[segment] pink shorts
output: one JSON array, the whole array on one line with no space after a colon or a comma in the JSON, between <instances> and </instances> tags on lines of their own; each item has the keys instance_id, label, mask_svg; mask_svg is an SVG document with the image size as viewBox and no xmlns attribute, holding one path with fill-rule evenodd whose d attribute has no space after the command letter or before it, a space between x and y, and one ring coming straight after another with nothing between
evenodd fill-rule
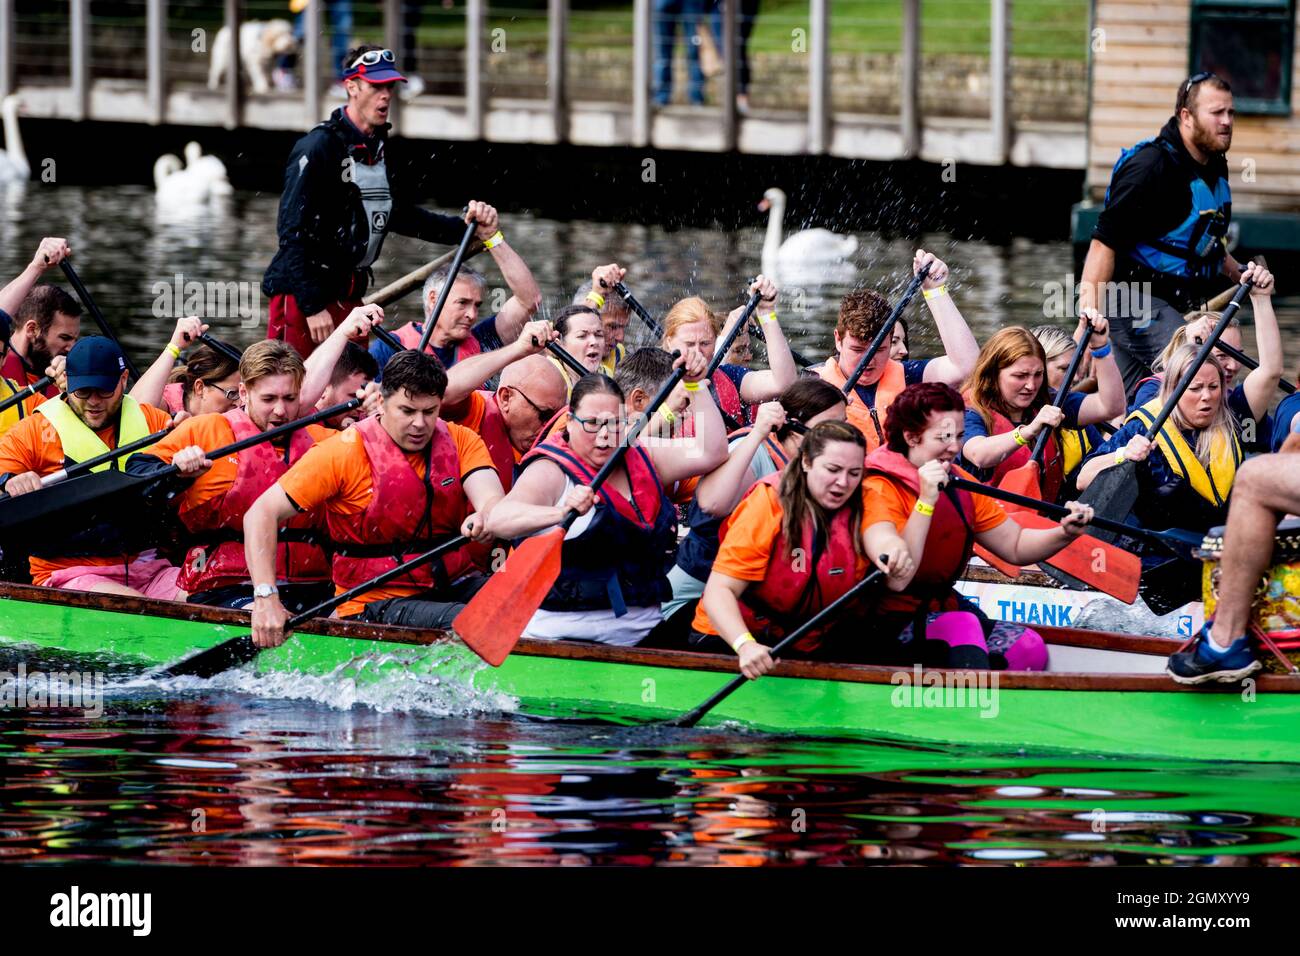
<instances>
[{"instance_id":1,"label":"pink shorts","mask_svg":"<svg viewBox=\"0 0 1300 956\"><path fill-rule=\"evenodd\" d=\"M152 558L138 558L127 567L121 564L98 566L79 566L59 570L51 574L45 582L45 586L61 589L83 591L94 591L97 584L110 583L129 587L142 593L147 597L163 600L180 600L182 593L178 586L178 579L182 569L162 559Z\"/></svg>"}]
</instances>

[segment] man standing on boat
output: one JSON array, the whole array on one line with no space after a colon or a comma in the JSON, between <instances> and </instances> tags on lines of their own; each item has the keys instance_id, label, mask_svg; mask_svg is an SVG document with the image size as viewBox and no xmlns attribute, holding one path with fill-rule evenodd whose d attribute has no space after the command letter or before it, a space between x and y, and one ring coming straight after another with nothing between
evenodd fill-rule
<instances>
[{"instance_id":1,"label":"man standing on boat","mask_svg":"<svg viewBox=\"0 0 1300 956\"><path fill-rule=\"evenodd\" d=\"M395 355L384 370L382 415L367 419L313 447L255 502L244 519L245 556L254 585L253 640L261 647L276 647L285 640L284 626L289 616L275 588L279 528L301 513L319 513L333 546L332 575L337 594L363 584L405 561L463 533L475 541L338 607L338 617L358 616L361 621L433 628L446 627L486 579L478 570L486 555L485 515L505 494L484 441L467 428L438 419L447 384L447 373L434 357L408 349Z\"/></svg>"},{"instance_id":2,"label":"man standing on boat","mask_svg":"<svg viewBox=\"0 0 1300 956\"><path fill-rule=\"evenodd\" d=\"M1079 315L1107 316L1127 395L1133 393L1140 379L1151 374L1151 364L1183 322L1183 315L1219 292L1220 275L1239 282L1242 268L1226 250L1225 237L1231 219L1231 199L1226 154L1231 143L1234 115L1232 94L1227 80L1203 71L1190 77L1179 86L1175 112L1157 136L1125 150L1117 161L1085 261L1079 296Z\"/></svg>"},{"instance_id":3,"label":"man standing on boat","mask_svg":"<svg viewBox=\"0 0 1300 956\"><path fill-rule=\"evenodd\" d=\"M343 83L349 101L298 141L288 159L277 224L279 248L264 276L262 290L270 299L267 338L287 340L305 359L354 307L359 306L386 235L389 231L447 245L458 245L468 219L474 218L490 237L496 233L496 211L485 203L471 202L465 220L429 212L395 195L386 158L389 109L395 84L407 80L395 67L392 51L373 45L364 45L350 51L343 62Z\"/></svg>"},{"instance_id":4,"label":"man standing on boat","mask_svg":"<svg viewBox=\"0 0 1300 956\"><path fill-rule=\"evenodd\" d=\"M38 285L38 280L47 271L72 253L65 238L48 237L42 240L35 255L21 274L0 290L0 315L12 318L12 331L0 370L0 375L22 388L40 379L54 357L66 355L76 342L80 331L80 305L60 287L49 285ZM51 398L59 393L54 384L45 388L44 397Z\"/></svg>"}]
</instances>

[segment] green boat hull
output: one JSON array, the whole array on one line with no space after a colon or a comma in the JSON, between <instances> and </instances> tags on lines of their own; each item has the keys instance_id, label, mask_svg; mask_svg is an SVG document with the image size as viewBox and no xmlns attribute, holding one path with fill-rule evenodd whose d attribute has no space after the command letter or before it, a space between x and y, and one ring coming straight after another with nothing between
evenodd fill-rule
<instances>
[{"instance_id":1,"label":"green boat hull","mask_svg":"<svg viewBox=\"0 0 1300 956\"><path fill-rule=\"evenodd\" d=\"M1187 690L1156 674L979 674L790 662L774 675L740 688L704 720L711 725L734 722L759 731L964 745L986 750L1021 750L1213 760L1300 762L1300 677L1266 676L1244 689ZM245 672L315 678L354 689L339 700L374 703L373 691L413 680L436 684L459 703L538 716L596 718L630 722L676 716L700 704L734 676L734 662L710 655L523 641L500 668L489 668L456 640L442 639L424 646L376 642L379 637L411 635L398 629L321 621L311 626L326 633L298 633L279 649L263 652ZM70 660L87 667L149 670L246 633L246 616L229 611L8 586L0 588L0 642L14 650L35 649L42 662Z\"/></svg>"}]
</instances>

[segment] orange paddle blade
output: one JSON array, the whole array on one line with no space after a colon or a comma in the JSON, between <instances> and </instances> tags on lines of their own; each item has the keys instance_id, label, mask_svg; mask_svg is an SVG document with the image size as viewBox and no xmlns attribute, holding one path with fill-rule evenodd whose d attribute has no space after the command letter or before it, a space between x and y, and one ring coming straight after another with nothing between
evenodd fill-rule
<instances>
[{"instance_id":1,"label":"orange paddle blade","mask_svg":"<svg viewBox=\"0 0 1300 956\"><path fill-rule=\"evenodd\" d=\"M1040 477L1041 471L1037 462L1031 461L1024 465L1009 472L998 483L998 487L1006 491L1041 500L1043 496L1041 490ZM1009 512L1013 506L1009 507L1003 503Z\"/></svg>"},{"instance_id":2,"label":"orange paddle blade","mask_svg":"<svg viewBox=\"0 0 1300 956\"><path fill-rule=\"evenodd\" d=\"M974 548L976 555L1008 577L1015 579L1019 576L1021 568L1014 564L1003 560L977 543Z\"/></svg>"},{"instance_id":3,"label":"orange paddle blade","mask_svg":"<svg viewBox=\"0 0 1300 956\"><path fill-rule=\"evenodd\" d=\"M1127 604L1133 604L1137 597L1141 574L1141 561L1135 556L1089 535L1081 535L1059 552L1044 562ZM1007 507L1008 512L1014 511L1014 520L1024 528L1037 529L1049 529L1058 527L1058 523L1037 513L1020 509L1013 505Z\"/></svg>"},{"instance_id":4,"label":"orange paddle blade","mask_svg":"<svg viewBox=\"0 0 1300 956\"><path fill-rule=\"evenodd\" d=\"M561 552L565 529L558 527L528 539L508 557L503 565L476 594L453 621L453 632L484 660L493 666L499 666L510 654L526 626L550 590L561 570Z\"/></svg>"}]
</instances>

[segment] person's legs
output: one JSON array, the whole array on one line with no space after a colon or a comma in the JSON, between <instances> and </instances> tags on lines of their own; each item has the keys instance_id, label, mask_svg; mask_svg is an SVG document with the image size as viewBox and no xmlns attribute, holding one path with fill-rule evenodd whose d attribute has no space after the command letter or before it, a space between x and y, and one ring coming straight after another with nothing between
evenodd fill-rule
<instances>
[{"instance_id":1,"label":"person's legs","mask_svg":"<svg viewBox=\"0 0 1300 956\"><path fill-rule=\"evenodd\" d=\"M306 323L306 318L300 310L294 297L288 294L279 294L271 298L268 307L268 323L267 338L285 341L302 356L309 356L314 348Z\"/></svg>"},{"instance_id":2,"label":"person's legs","mask_svg":"<svg viewBox=\"0 0 1300 956\"><path fill-rule=\"evenodd\" d=\"M351 36L353 24L351 0L334 0L327 4L331 33L331 52L336 77L341 79L343 70L341 64L351 45Z\"/></svg>"},{"instance_id":3,"label":"person's legs","mask_svg":"<svg viewBox=\"0 0 1300 956\"><path fill-rule=\"evenodd\" d=\"M738 30L738 51L737 88L738 96L744 97L747 101L751 78L750 63L748 53L748 44L754 30L758 9L758 0L741 0Z\"/></svg>"},{"instance_id":4,"label":"person's legs","mask_svg":"<svg viewBox=\"0 0 1300 956\"><path fill-rule=\"evenodd\" d=\"M976 615L965 611L951 611L932 616L926 623L925 634L927 642L940 642L948 646L946 666L959 668L988 669L990 665L982 624Z\"/></svg>"},{"instance_id":5,"label":"person's legs","mask_svg":"<svg viewBox=\"0 0 1300 956\"><path fill-rule=\"evenodd\" d=\"M704 0L684 0L683 7L682 22L687 56L688 78L688 101L694 105L704 105L704 78L700 60L700 47L696 29L707 28L707 23L704 18Z\"/></svg>"},{"instance_id":6,"label":"person's legs","mask_svg":"<svg viewBox=\"0 0 1300 956\"><path fill-rule=\"evenodd\" d=\"M1175 331L1183 325L1182 313L1163 300L1154 297L1136 298L1129 300L1117 299L1110 321L1110 333L1116 360L1123 378L1126 396L1132 397L1141 379L1151 375L1151 364L1170 341ZM1105 310L1105 303L1098 305Z\"/></svg>"},{"instance_id":7,"label":"person's legs","mask_svg":"<svg viewBox=\"0 0 1300 956\"><path fill-rule=\"evenodd\" d=\"M451 587L435 592L431 591L421 596L406 598L395 598L368 603L356 620L372 623L380 623L425 629L448 629L465 605L489 579L484 575L475 575L456 582Z\"/></svg>"},{"instance_id":8,"label":"person's legs","mask_svg":"<svg viewBox=\"0 0 1300 956\"><path fill-rule=\"evenodd\" d=\"M672 91L672 65L678 14L681 0L654 0L654 19L653 23L655 48L653 70L653 99L657 105L666 105L671 101Z\"/></svg>"}]
</instances>

